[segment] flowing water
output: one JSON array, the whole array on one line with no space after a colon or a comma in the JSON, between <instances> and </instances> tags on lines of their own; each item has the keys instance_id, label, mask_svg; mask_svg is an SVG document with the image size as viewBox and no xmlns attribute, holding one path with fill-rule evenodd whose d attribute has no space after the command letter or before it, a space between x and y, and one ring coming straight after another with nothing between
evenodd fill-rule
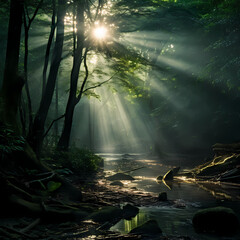
<instances>
[{"instance_id":1,"label":"flowing water","mask_svg":"<svg viewBox=\"0 0 240 240\"><path fill-rule=\"evenodd\" d=\"M220 206L231 207L239 217L240 215L240 188L236 186L222 185L205 182L198 183L182 178L176 179L172 182L165 183L156 181L156 177L160 175L164 175L168 170L176 166L187 168L186 163L189 159L184 160L184 157L179 157L174 160L174 158L161 160L153 157L149 157L139 154L99 154L105 159L104 168L106 175L110 175L118 171L127 171L138 168L144 167L138 170L130 172L130 175L137 179L131 182L123 181L124 187L131 188L135 188L141 191L148 192L157 195L161 192L167 192L168 198L170 200L175 200L175 204L168 206L161 206L141 207L138 215L130 221L126 220L122 220L110 229L123 233L127 233L136 227L151 219L156 219L164 234L169 235L178 235L191 236L196 239L207 240L221 239L228 240L240 240L240 232L230 237L226 238L217 236L213 236L195 233L195 232L192 226L192 218L195 212L202 208Z\"/></svg>"}]
</instances>

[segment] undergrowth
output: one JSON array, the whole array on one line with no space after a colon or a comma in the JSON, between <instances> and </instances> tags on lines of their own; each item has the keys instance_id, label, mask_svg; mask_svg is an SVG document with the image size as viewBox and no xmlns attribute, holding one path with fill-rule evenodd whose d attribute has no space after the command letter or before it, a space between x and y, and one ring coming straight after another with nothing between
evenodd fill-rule
<instances>
[{"instance_id":1,"label":"undergrowth","mask_svg":"<svg viewBox=\"0 0 240 240\"><path fill-rule=\"evenodd\" d=\"M60 151L56 150L51 152L53 153L46 158L49 160L53 163L54 167L58 169L64 169L65 173L69 173L71 172L83 175L96 172L103 164L103 159L87 149L80 149L75 147L71 147L68 151Z\"/></svg>"}]
</instances>

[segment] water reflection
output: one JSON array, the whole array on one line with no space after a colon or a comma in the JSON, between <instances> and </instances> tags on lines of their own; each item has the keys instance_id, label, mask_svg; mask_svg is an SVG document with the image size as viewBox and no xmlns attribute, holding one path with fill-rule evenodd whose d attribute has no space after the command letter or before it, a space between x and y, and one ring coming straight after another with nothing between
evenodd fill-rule
<instances>
[{"instance_id":1,"label":"water reflection","mask_svg":"<svg viewBox=\"0 0 240 240\"><path fill-rule=\"evenodd\" d=\"M166 192L169 200L175 200L176 204L171 206L151 207L141 207L138 215L130 221L126 220L122 220L110 229L113 230L117 230L123 233L128 233L134 228L142 224L151 219L156 219L160 227L166 235L187 235L195 237L195 239L208 240L218 240L222 238L211 236L195 234L192 224L192 216L201 208L220 206L229 207L233 209L239 217L240 215L240 206L239 202L240 198L240 190L239 186L233 186L208 182L198 182L193 179L190 179L182 177L176 178L172 181L156 181L157 176L161 175L162 176L170 169L176 166L174 165L163 165L159 159L147 159L145 155L141 158L139 155L136 157L131 156L130 160L127 156L124 160L121 156L109 161L105 161L105 171L110 170L116 170L123 171L144 166L144 168L134 171L129 174L136 179L123 186L126 187L130 190L135 187L139 190L148 192L157 195L161 192ZM234 240L240 239L239 235L229 239Z\"/></svg>"},{"instance_id":2,"label":"water reflection","mask_svg":"<svg viewBox=\"0 0 240 240\"><path fill-rule=\"evenodd\" d=\"M135 216L135 217L130 220L122 220L123 223L120 223L120 229L121 231L121 227L122 229L125 233L128 233L133 229L141 225L150 219L149 218L149 217L147 213L145 212L138 212L140 213ZM122 224L125 226L122 228L121 224Z\"/></svg>"}]
</instances>

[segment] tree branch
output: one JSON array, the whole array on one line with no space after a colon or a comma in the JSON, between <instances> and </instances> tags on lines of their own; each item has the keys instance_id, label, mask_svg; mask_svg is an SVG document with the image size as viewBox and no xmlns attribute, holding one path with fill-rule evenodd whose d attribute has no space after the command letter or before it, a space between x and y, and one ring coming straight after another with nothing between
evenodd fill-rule
<instances>
[{"instance_id":1,"label":"tree branch","mask_svg":"<svg viewBox=\"0 0 240 240\"><path fill-rule=\"evenodd\" d=\"M106 83L113 79L113 77L120 71L116 71L118 72L114 73L114 75L109 78L109 79L102 82L98 84L85 89L83 92L84 93L91 89L94 89L101 86Z\"/></svg>"},{"instance_id":2,"label":"tree branch","mask_svg":"<svg viewBox=\"0 0 240 240\"><path fill-rule=\"evenodd\" d=\"M35 18L37 14L39 9L41 6L43 2L43 0L40 0L40 1L37 6L32 17L33 18L29 18L29 25L31 25L31 24Z\"/></svg>"},{"instance_id":3,"label":"tree branch","mask_svg":"<svg viewBox=\"0 0 240 240\"><path fill-rule=\"evenodd\" d=\"M66 114L61 115L63 116L58 117L58 118L53 120L49 127L43 136L43 138L45 138L49 132L55 122L65 117Z\"/></svg>"},{"instance_id":4,"label":"tree branch","mask_svg":"<svg viewBox=\"0 0 240 240\"><path fill-rule=\"evenodd\" d=\"M98 13L100 12L98 11L101 11L103 6L103 2L104 1L100 0L98 2L98 4L95 17L94 19L94 23L96 21L99 15L101 16L102 15Z\"/></svg>"},{"instance_id":5,"label":"tree branch","mask_svg":"<svg viewBox=\"0 0 240 240\"><path fill-rule=\"evenodd\" d=\"M81 86L80 92L79 93L76 99L76 101L75 105L79 102L82 96L84 87L88 78L89 73L87 63L87 58L88 48L86 48L83 58L84 58L85 75L83 82Z\"/></svg>"}]
</instances>

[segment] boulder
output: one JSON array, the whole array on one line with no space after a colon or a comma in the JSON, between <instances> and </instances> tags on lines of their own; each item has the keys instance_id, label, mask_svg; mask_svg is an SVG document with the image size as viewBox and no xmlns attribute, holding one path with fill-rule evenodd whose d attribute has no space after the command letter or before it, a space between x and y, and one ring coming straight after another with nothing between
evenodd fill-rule
<instances>
[{"instance_id":1,"label":"boulder","mask_svg":"<svg viewBox=\"0 0 240 240\"><path fill-rule=\"evenodd\" d=\"M164 181L168 181L173 180L173 175L174 177L173 170L169 170L163 177L163 178Z\"/></svg>"},{"instance_id":2,"label":"boulder","mask_svg":"<svg viewBox=\"0 0 240 240\"><path fill-rule=\"evenodd\" d=\"M120 180L128 180L132 181L130 180L135 180L134 178L129 175L122 173L118 173L116 174L115 174L106 178L106 179L111 181Z\"/></svg>"},{"instance_id":3,"label":"boulder","mask_svg":"<svg viewBox=\"0 0 240 240\"><path fill-rule=\"evenodd\" d=\"M214 208L209 208L201 210L198 211L194 216L192 222L196 232L205 233L211 233L219 235L230 235L236 232L239 226L239 222L237 217L235 213L234 213L232 209L223 207L216 207Z\"/></svg>"},{"instance_id":4,"label":"boulder","mask_svg":"<svg viewBox=\"0 0 240 240\"><path fill-rule=\"evenodd\" d=\"M158 199L160 201L167 201L168 200L167 197L167 193L165 192L161 192L160 194L159 192Z\"/></svg>"},{"instance_id":5,"label":"boulder","mask_svg":"<svg viewBox=\"0 0 240 240\"><path fill-rule=\"evenodd\" d=\"M101 209L91 214L86 218L89 219L90 219L96 222L105 222L113 220L111 219L116 219L121 218L122 214L122 209L115 207L110 206L108 207L104 207Z\"/></svg>"},{"instance_id":6,"label":"boulder","mask_svg":"<svg viewBox=\"0 0 240 240\"><path fill-rule=\"evenodd\" d=\"M126 204L128 205L123 206L123 218L127 220L131 220L134 217L139 213L139 209L136 207L130 204Z\"/></svg>"},{"instance_id":7,"label":"boulder","mask_svg":"<svg viewBox=\"0 0 240 240\"><path fill-rule=\"evenodd\" d=\"M155 220L150 220L146 222L142 225L131 230L130 233L139 234L147 235L160 234L162 233L162 231L158 225L157 221Z\"/></svg>"}]
</instances>

